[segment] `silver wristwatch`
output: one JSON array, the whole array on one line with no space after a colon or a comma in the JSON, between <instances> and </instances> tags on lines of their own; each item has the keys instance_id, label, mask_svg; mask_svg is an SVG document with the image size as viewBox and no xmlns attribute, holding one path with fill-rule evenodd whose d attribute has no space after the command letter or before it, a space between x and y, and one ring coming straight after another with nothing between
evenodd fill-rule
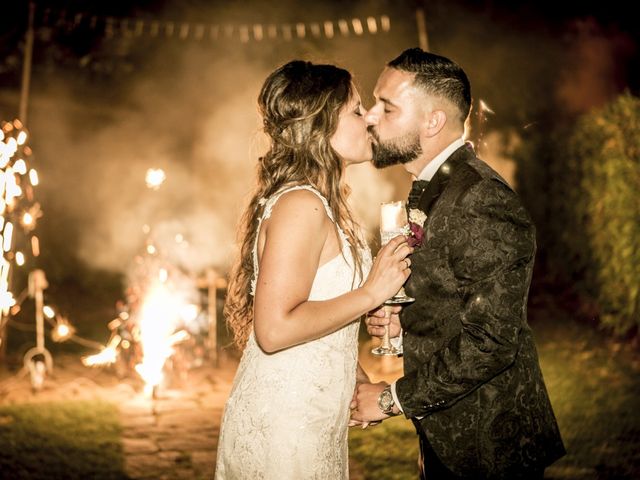
<instances>
[{"instance_id":1,"label":"silver wristwatch","mask_svg":"<svg viewBox=\"0 0 640 480\"><path fill-rule=\"evenodd\" d=\"M393 408L395 404L391 390L391 386L389 385L383 389L378 398L377 403L379 408L384 414L389 415L394 415Z\"/></svg>"}]
</instances>

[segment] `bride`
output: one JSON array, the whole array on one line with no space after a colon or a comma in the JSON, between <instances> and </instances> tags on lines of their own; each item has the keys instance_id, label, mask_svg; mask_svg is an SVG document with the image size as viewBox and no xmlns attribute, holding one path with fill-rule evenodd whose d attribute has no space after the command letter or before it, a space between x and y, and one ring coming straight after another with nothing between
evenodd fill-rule
<instances>
[{"instance_id":1,"label":"bride","mask_svg":"<svg viewBox=\"0 0 640 480\"><path fill-rule=\"evenodd\" d=\"M240 258L232 272L225 313L238 346L244 349L223 417L218 446L216 479L348 479L347 433L349 408L356 382L369 381L357 362L359 318L395 294L409 276L409 259L404 259L412 251L403 236L397 237L380 250L374 263L346 204L347 188L341 181L346 166L371 160L372 150L359 95L347 71L331 65L318 65L302 61L292 61L274 71L265 81L258 99L265 129L271 143L269 151L259 160L257 188L243 217Z\"/></svg>"}]
</instances>

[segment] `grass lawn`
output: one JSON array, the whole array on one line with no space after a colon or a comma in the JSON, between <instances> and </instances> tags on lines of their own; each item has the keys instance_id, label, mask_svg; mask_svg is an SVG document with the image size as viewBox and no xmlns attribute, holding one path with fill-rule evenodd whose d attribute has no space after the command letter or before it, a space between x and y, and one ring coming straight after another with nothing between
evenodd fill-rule
<instances>
[{"instance_id":1,"label":"grass lawn","mask_svg":"<svg viewBox=\"0 0 640 480\"><path fill-rule=\"evenodd\" d=\"M537 315L532 327L536 336L542 369L568 454L547 470L545 479L640 479L640 355L629 347L614 342L594 329L574 322L559 311L547 309L543 315ZM363 470L366 479L386 480L417 479L417 439L412 424L400 416L366 430L350 429L350 456Z\"/></svg>"},{"instance_id":2,"label":"grass lawn","mask_svg":"<svg viewBox=\"0 0 640 480\"><path fill-rule=\"evenodd\" d=\"M598 479L625 479L640 478L640 360L640 354L627 346L614 342L602 333L569 320L560 321L550 318L533 327L537 337L542 368L568 454L551 468L549 473L555 478Z\"/></svg>"},{"instance_id":3,"label":"grass lawn","mask_svg":"<svg viewBox=\"0 0 640 480\"><path fill-rule=\"evenodd\" d=\"M364 472L364 479L389 480L417 479L418 439L413 424L402 417L396 417L385 421L379 425L365 429L353 428L349 430L349 453L351 458L356 461L360 470Z\"/></svg>"},{"instance_id":4,"label":"grass lawn","mask_svg":"<svg viewBox=\"0 0 640 480\"><path fill-rule=\"evenodd\" d=\"M39 480L40 479L87 479L106 480L127 479L123 469L123 461L117 410L113 405L98 401L33 403L5 406L0 406L0 478Z\"/></svg>"}]
</instances>

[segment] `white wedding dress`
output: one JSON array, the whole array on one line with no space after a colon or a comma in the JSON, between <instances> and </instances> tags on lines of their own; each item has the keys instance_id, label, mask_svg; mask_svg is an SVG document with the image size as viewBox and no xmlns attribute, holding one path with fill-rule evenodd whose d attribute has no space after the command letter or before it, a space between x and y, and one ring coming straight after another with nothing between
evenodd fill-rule
<instances>
[{"instance_id":1,"label":"white wedding dress","mask_svg":"<svg viewBox=\"0 0 640 480\"><path fill-rule=\"evenodd\" d=\"M357 360L359 319L322 338L270 354L261 351L252 332L238 368L231 393L225 407L219 438L215 479L219 480L254 479L318 479L329 480L348 479L348 447L347 442L350 402L354 391ZM342 253L318 268L308 300L323 300L337 297L360 285L361 281L355 270L352 255L345 234L338 228L342 244ZM270 216L272 208L283 193L293 190L306 189L318 195L323 202L328 216L334 221L326 199L311 186L295 186L279 192L267 200L261 222ZM360 251L365 279L371 266L371 254L368 249ZM258 272L257 241L254 247L254 271Z\"/></svg>"}]
</instances>

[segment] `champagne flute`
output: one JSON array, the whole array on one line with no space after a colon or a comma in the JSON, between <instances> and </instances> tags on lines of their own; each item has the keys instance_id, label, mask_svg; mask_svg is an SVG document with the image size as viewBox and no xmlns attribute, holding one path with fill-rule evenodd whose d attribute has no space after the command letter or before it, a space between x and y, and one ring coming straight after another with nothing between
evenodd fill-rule
<instances>
[{"instance_id":1,"label":"champagne flute","mask_svg":"<svg viewBox=\"0 0 640 480\"><path fill-rule=\"evenodd\" d=\"M390 240L399 235L406 235L408 232L408 221L405 201L395 201L382 203L380 213L380 224L381 246L386 245ZM397 355L402 354L402 349L396 347L391 344L389 336L389 325L386 325L384 334L380 345L372 350L372 353L376 355ZM404 304L413 302L415 299L406 295L402 286L397 293L392 297L384 302L385 315L390 318L391 312L391 306Z\"/></svg>"}]
</instances>

